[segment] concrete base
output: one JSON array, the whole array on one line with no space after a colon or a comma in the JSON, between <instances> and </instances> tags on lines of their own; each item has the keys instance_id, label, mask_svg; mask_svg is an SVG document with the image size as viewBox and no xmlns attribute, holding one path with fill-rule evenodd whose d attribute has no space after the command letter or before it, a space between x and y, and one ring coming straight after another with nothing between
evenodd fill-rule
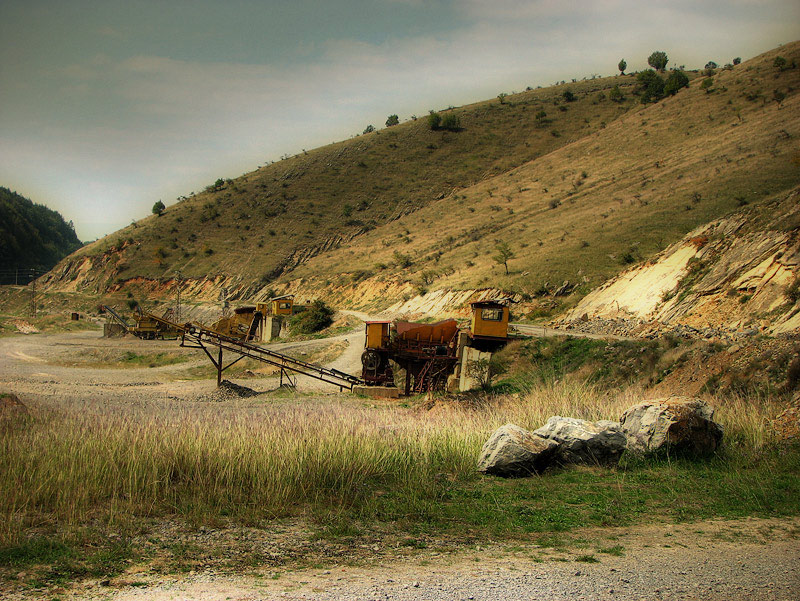
<instances>
[{"instance_id":1,"label":"concrete base","mask_svg":"<svg viewBox=\"0 0 800 601\"><path fill-rule=\"evenodd\" d=\"M354 386L352 391L355 394L366 396L377 399L395 399L400 397L400 389L395 387L377 386Z\"/></svg>"}]
</instances>

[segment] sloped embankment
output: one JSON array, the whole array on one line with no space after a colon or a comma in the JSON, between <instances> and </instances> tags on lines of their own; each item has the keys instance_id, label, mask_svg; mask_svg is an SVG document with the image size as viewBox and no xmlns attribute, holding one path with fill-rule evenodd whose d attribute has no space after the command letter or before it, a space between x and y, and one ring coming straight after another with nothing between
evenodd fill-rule
<instances>
[{"instance_id":1,"label":"sloped embankment","mask_svg":"<svg viewBox=\"0 0 800 601\"><path fill-rule=\"evenodd\" d=\"M635 267L611 280L585 297L562 321L577 329L601 329L605 326L624 327L642 333L660 325L745 332L765 331L774 334L796 331L800 326L800 187L784 198L769 204L761 210L746 211L699 227L648 262Z\"/></svg>"}]
</instances>

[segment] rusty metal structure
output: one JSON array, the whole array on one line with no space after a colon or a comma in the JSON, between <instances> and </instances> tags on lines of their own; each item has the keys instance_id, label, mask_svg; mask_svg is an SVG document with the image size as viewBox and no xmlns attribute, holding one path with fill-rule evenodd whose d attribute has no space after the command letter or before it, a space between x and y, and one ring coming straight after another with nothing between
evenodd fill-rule
<instances>
[{"instance_id":1,"label":"rusty metal structure","mask_svg":"<svg viewBox=\"0 0 800 601\"><path fill-rule=\"evenodd\" d=\"M177 338L180 332L172 321L174 313L172 308L167 309L162 317L143 311L138 305L135 310L134 322L130 323L109 305L99 305L99 312L107 315L107 322L103 332L105 336L123 335L129 333L146 340Z\"/></svg>"},{"instance_id":2,"label":"rusty metal structure","mask_svg":"<svg viewBox=\"0 0 800 601\"><path fill-rule=\"evenodd\" d=\"M506 299L472 302L472 321L470 330L462 330L454 318L430 324L401 321L366 321L365 349L362 355L362 378L368 386L395 387L395 365L405 373L404 390L406 395L444 389L449 378L455 374L459 364L465 356L464 348L474 349L479 352L492 352L501 348L508 342L509 311Z\"/></svg>"}]
</instances>

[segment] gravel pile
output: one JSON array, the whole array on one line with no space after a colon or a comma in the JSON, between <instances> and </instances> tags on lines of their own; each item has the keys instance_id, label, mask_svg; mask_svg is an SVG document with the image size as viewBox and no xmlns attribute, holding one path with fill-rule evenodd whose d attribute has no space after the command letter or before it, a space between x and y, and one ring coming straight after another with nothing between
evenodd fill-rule
<instances>
[{"instance_id":1,"label":"gravel pile","mask_svg":"<svg viewBox=\"0 0 800 601\"><path fill-rule=\"evenodd\" d=\"M250 388L236 384L227 380L223 380L218 388L212 392L201 397L197 400L204 401L219 402L251 397L259 395L261 393Z\"/></svg>"}]
</instances>

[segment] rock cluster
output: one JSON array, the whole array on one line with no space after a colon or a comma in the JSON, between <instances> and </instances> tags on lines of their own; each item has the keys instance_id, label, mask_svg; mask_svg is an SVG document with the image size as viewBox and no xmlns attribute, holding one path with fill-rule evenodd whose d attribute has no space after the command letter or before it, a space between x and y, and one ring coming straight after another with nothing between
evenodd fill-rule
<instances>
[{"instance_id":1,"label":"rock cluster","mask_svg":"<svg viewBox=\"0 0 800 601\"><path fill-rule=\"evenodd\" d=\"M506 477L525 476L541 472L555 464L615 464L625 451L634 453L675 452L686 452L698 455L713 453L721 443L723 428L713 420L713 409L702 399L683 397L670 397L641 402L624 412L619 422L607 421L591 422L575 418L556 416L550 417L545 425L531 432L513 424L506 424L493 433L484 445L478 463L478 470L484 473Z\"/></svg>"}]
</instances>

